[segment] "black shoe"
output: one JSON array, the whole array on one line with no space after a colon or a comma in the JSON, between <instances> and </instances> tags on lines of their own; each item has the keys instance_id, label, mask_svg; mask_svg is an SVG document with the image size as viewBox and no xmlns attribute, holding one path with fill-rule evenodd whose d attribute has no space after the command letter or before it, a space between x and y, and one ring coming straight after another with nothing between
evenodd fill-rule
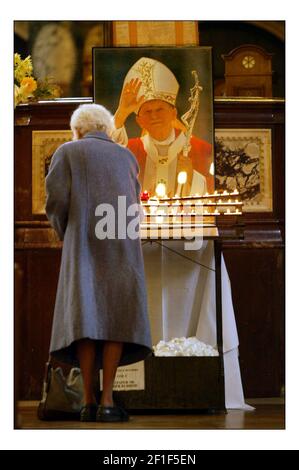
<instances>
[{"instance_id":1,"label":"black shoe","mask_svg":"<svg viewBox=\"0 0 299 470\"><path fill-rule=\"evenodd\" d=\"M105 422L124 422L129 420L129 416L127 412L122 408L118 406L108 407L100 405L98 409L96 417L96 421Z\"/></svg>"},{"instance_id":2,"label":"black shoe","mask_svg":"<svg viewBox=\"0 0 299 470\"><path fill-rule=\"evenodd\" d=\"M92 422L96 421L97 409L97 405L95 404L89 404L82 407L80 414L80 421L83 422Z\"/></svg>"}]
</instances>

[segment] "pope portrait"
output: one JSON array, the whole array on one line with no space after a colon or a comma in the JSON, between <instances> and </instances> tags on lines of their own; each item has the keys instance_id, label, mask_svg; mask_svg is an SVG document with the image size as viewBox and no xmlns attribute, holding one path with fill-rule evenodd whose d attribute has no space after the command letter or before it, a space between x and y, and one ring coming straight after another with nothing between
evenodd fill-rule
<instances>
[{"instance_id":1,"label":"pope portrait","mask_svg":"<svg viewBox=\"0 0 299 470\"><path fill-rule=\"evenodd\" d=\"M214 180L212 168L212 145L208 142L197 137L192 134L193 125L198 111L200 86L194 87L194 96L189 99L191 106L190 111L179 119L176 104L179 87L176 77L169 68L162 63L152 58L142 57L132 66L125 77L117 109L114 116L115 127L114 138L117 142L129 148L135 156L139 164L140 170L139 178L143 191L147 191L152 196L156 195L170 197L177 195L186 196L214 191ZM125 126L127 118L132 113L136 113L136 121L141 129L140 137L128 138Z\"/></svg>"}]
</instances>

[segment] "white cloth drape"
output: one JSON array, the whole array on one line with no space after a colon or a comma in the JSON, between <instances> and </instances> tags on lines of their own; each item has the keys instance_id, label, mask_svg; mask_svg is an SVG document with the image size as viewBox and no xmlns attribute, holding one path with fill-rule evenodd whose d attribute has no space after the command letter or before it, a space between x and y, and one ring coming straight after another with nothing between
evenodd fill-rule
<instances>
[{"instance_id":1,"label":"white cloth drape","mask_svg":"<svg viewBox=\"0 0 299 470\"><path fill-rule=\"evenodd\" d=\"M216 312L215 289L214 254L213 241L204 241L201 249L197 251L184 251L184 241L161 241L157 242L147 243L143 246L147 284L149 312L153 344L157 344L161 340L168 341L175 337L186 337L195 336L200 340L216 348ZM244 403L244 399L238 357L238 337L232 301L230 282L223 257L222 258L222 293L224 361L226 406L228 408L253 409Z\"/></svg>"}]
</instances>

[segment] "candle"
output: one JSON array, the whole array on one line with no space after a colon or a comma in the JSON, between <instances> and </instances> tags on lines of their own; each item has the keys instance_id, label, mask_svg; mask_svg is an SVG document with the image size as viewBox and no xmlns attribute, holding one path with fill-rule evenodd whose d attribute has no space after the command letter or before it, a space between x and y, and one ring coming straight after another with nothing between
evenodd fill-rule
<instances>
[{"instance_id":1,"label":"candle","mask_svg":"<svg viewBox=\"0 0 299 470\"><path fill-rule=\"evenodd\" d=\"M164 216L159 215L161 216L156 216L156 223L160 224L163 223L164 218L162 217Z\"/></svg>"},{"instance_id":2,"label":"candle","mask_svg":"<svg viewBox=\"0 0 299 470\"><path fill-rule=\"evenodd\" d=\"M148 201L149 198L149 194L147 190L143 190L145 191L141 192L141 198L140 196L141 201Z\"/></svg>"},{"instance_id":3,"label":"candle","mask_svg":"<svg viewBox=\"0 0 299 470\"><path fill-rule=\"evenodd\" d=\"M227 190L224 190L223 193L223 195L228 195L229 194Z\"/></svg>"},{"instance_id":4,"label":"candle","mask_svg":"<svg viewBox=\"0 0 299 470\"><path fill-rule=\"evenodd\" d=\"M239 194L238 190L236 189L230 194L234 195L235 194Z\"/></svg>"},{"instance_id":5,"label":"candle","mask_svg":"<svg viewBox=\"0 0 299 470\"><path fill-rule=\"evenodd\" d=\"M157 210L158 202L157 200L151 200L151 199L148 201L149 207L150 205L149 210L150 214L155 214L156 210Z\"/></svg>"},{"instance_id":6,"label":"candle","mask_svg":"<svg viewBox=\"0 0 299 470\"><path fill-rule=\"evenodd\" d=\"M179 173L177 179L178 184L177 188L177 192L179 196L181 195L182 187L186 182L187 180L187 173L186 171L182 171L180 172Z\"/></svg>"},{"instance_id":7,"label":"candle","mask_svg":"<svg viewBox=\"0 0 299 470\"><path fill-rule=\"evenodd\" d=\"M163 217L165 214L163 209L159 209L158 211L157 209L155 220L157 221L155 222L159 224L163 223L164 219L164 217Z\"/></svg>"},{"instance_id":8,"label":"candle","mask_svg":"<svg viewBox=\"0 0 299 470\"><path fill-rule=\"evenodd\" d=\"M164 183L158 183L157 187L156 185L156 189L155 191L158 197L162 198L165 197L166 191L166 187Z\"/></svg>"}]
</instances>

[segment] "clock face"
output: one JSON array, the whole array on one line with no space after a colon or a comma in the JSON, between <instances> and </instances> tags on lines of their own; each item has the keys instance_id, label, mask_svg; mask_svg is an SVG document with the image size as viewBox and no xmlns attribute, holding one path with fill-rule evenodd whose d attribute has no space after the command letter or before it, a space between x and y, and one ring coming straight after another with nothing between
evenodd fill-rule
<instances>
[{"instance_id":1,"label":"clock face","mask_svg":"<svg viewBox=\"0 0 299 470\"><path fill-rule=\"evenodd\" d=\"M53 23L51 23L42 27L38 33L33 47L32 58L34 70L34 74L39 78L52 77L57 84L68 84L72 81L76 67L76 49L72 35L67 28L61 25Z\"/></svg>"},{"instance_id":2,"label":"clock face","mask_svg":"<svg viewBox=\"0 0 299 470\"><path fill-rule=\"evenodd\" d=\"M255 65L255 58L249 55L247 56L245 56L242 61L242 64L244 68L249 69L253 68Z\"/></svg>"}]
</instances>

